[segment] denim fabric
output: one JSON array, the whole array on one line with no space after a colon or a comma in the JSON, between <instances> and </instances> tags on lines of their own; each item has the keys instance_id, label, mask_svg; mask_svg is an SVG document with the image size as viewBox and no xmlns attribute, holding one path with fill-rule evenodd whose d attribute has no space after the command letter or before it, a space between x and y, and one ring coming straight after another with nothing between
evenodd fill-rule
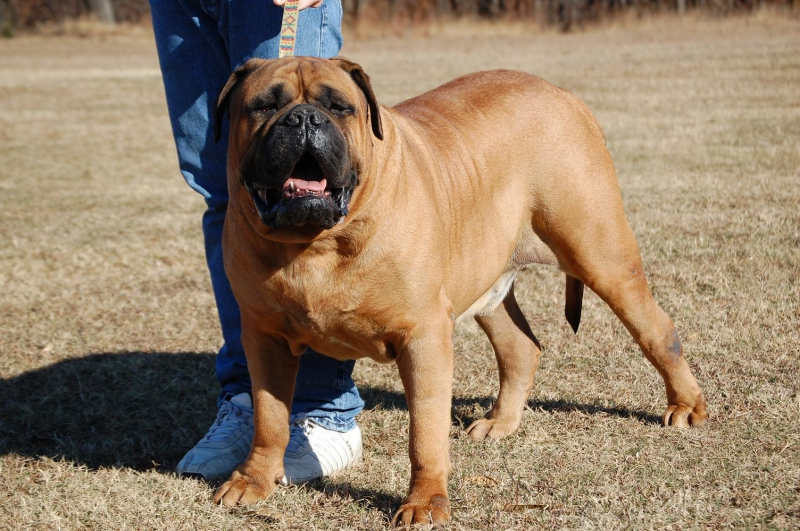
<instances>
[{"instance_id":1,"label":"denim fabric","mask_svg":"<svg viewBox=\"0 0 800 531\"><path fill-rule=\"evenodd\" d=\"M223 140L215 144L213 138L213 108L217 96L233 69L254 57L277 58L282 9L269 0L151 0L152 20L173 134L176 144L181 172L188 185L204 197L207 207L202 223L207 263L210 273L224 341L217 357L216 372L221 388L220 400L250 390L250 381L240 337L239 311L223 268L221 238L228 198L226 175L227 123L223 125ZM327 429L347 431L355 427L355 416L363 409L363 403L351 378L354 362L342 362L310 351L302 355L291 414L312 418ZM325 0L321 7L300 11L296 44L296 55L334 57L342 46L341 26L342 10L340 0Z\"/></svg>"}]
</instances>

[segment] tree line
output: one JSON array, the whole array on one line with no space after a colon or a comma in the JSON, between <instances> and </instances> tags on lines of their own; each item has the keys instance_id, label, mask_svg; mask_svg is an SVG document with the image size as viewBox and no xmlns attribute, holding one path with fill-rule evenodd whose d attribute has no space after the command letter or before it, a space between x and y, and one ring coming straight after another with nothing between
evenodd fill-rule
<instances>
[{"instance_id":1,"label":"tree line","mask_svg":"<svg viewBox=\"0 0 800 531\"><path fill-rule=\"evenodd\" d=\"M795 0L342 0L346 25L402 22L411 24L443 19L471 18L475 19L529 21L545 26L557 26L567 32L573 25L588 23L631 10L639 14L654 12L684 12L696 10L722 15L750 11L767 6L779 6L794 12ZM32 28L41 23L57 23L72 18L91 16L105 23L125 22L138 23L150 20L148 0L0 0L0 26L4 33L17 29Z\"/></svg>"}]
</instances>

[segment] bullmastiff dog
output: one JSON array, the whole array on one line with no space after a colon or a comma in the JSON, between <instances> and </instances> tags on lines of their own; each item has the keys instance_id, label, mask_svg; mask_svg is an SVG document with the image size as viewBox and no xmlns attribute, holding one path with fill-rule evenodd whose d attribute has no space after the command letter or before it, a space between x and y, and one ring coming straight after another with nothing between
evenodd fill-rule
<instances>
[{"instance_id":1,"label":"bullmastiff dog","mask_svg":"<svg viewBox=\"0 0 800 531\"><path fill-rule=\"evenodd\" d=\"M514 278L528 264L555 265L566 274L566 319L577 332L584 284L600 296L616 314L665 381L668 405L662 419L665 426L700 426L707 418L706 401L687 363L673 322L651 297L635 238L624 213L617 177L599 125L583 101L533 75L512 71L490 71L465 76L390 108L379 106L363 68L345 59L285 58L274 60L251 60L234 72L218 98L216 135L226 110L230 117L228 177L230 200L224 228L224 266L241 310L242 338L252 380L255 432L250 455L215 493L215 501L230 506L253 503L270 495L283 476L282 458L289 439L289 416L300 355L309 347L339 360L365 358L397 364L409 408L410 490L394 518L399 525L447 521L451 511L447 492L453 363L453 331L458 320L474 317L494 347L500 375L499 396L490 411L466 430L474 440L503 437L517 430L538 364L541 349L514 297Z\"/></svg>"}]
</instances>

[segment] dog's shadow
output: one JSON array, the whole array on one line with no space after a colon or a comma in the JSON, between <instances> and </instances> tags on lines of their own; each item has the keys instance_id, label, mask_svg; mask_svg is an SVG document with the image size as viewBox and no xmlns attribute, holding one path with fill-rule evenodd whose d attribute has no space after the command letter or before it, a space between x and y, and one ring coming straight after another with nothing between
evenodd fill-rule
<instances>
[{"instance_id":1,"label":"dog's shadow","mask_svg":"<svg viewBox=\"0 0 800 531\"><path fill-rule=\"evenodd\" d=\"M634 418L645 424L660 424L661 418L648 412L633 410L621 407L610 407L598 404L588 404L565 400L540 400L532 399L527 402L527 408L553 413L577 411L592 415L602 413L612 416L627 418ZM407 410L406 398L402 393L381 388L366 386L359 386L360 393L365 402L365 409L372 409L378 407L385 409L400 409ZM465 412L476 411L487 412L493 404L494 397L466 397L453 396L453 421L455 425L467 426L479 418Z\"/></svg>"},{"instance_id":2,"label":"dog's shadow","mask_svg":"<svg viewBox=\"0 0 800 531\"><path fill-rule=\"evenodd\" d=\"M172 471L185 452L202 437L215 418L218 387L214 375L214 353L166 353L122 352L97 354L61 361L50 366L0 381L0 455L15 454L31 457L61 458L89 468L124 467L141 471L154 469L166 472ZM555 412L576 410L591 413L605 412L610 415L635 418L647 423L657 424L660 418L644 412L559 401L533 401L528 402L531 408ZM403 393L381 388L361 385L360 390L368 409L407 409ZM454 423L466 425L474 419L460 411L485 411L492 405L492 397L454 397ZM397 502L391 494L374 491L354 493L354 500L364 499L380 508ZM323 485L342 490L330 482Z\"/></svg>"}]
</instances>

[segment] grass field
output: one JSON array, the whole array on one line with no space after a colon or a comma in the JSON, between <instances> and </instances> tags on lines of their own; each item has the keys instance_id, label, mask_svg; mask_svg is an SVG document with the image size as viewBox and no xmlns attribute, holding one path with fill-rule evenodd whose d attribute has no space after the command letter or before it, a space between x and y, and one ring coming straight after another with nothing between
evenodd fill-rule
<instances>
[{"instance_id":1,"label":"grass field","mask_svg":"<svg viewBox=\"0 0 800 531\"><path fill-rule=\"evenodd\" d=\"M462 430L490 406L498 385L491 348L475 324L458 329L451 455L452 529L800 529L800 23L769 15L720 21L667 19L615 25L571 35L485 27L440 28L414 40L389 37L348 41L343 53L366 67L380 101L390 105L468 71L500 67L531 71L575 93L590 105L604 128L618 171L627 213L638 240L654 296L675 321L683 337L686 356L708 398L711 420L702 430L663 429L658 422L666 403L662 382L608 308L593 294L587 293L580 333L575 338L563 317L563 276L549 268L531 269L518 280L517 296L545 351L520 432L498 442L473 443ZM383 529L408 488L407 411L395 367L360 362L355 376L368 406L359 418L366 443L361 464L328 480L282 489L253 509L229 512L210 501L215 485L176 477L170 470L213 421L216 392L212 363L220 338L200 237L201 199L184 185L178 172L152 38L139 30L74 37L22 37L0 43L0 529Z\"/></svg>"}]
</instances>

